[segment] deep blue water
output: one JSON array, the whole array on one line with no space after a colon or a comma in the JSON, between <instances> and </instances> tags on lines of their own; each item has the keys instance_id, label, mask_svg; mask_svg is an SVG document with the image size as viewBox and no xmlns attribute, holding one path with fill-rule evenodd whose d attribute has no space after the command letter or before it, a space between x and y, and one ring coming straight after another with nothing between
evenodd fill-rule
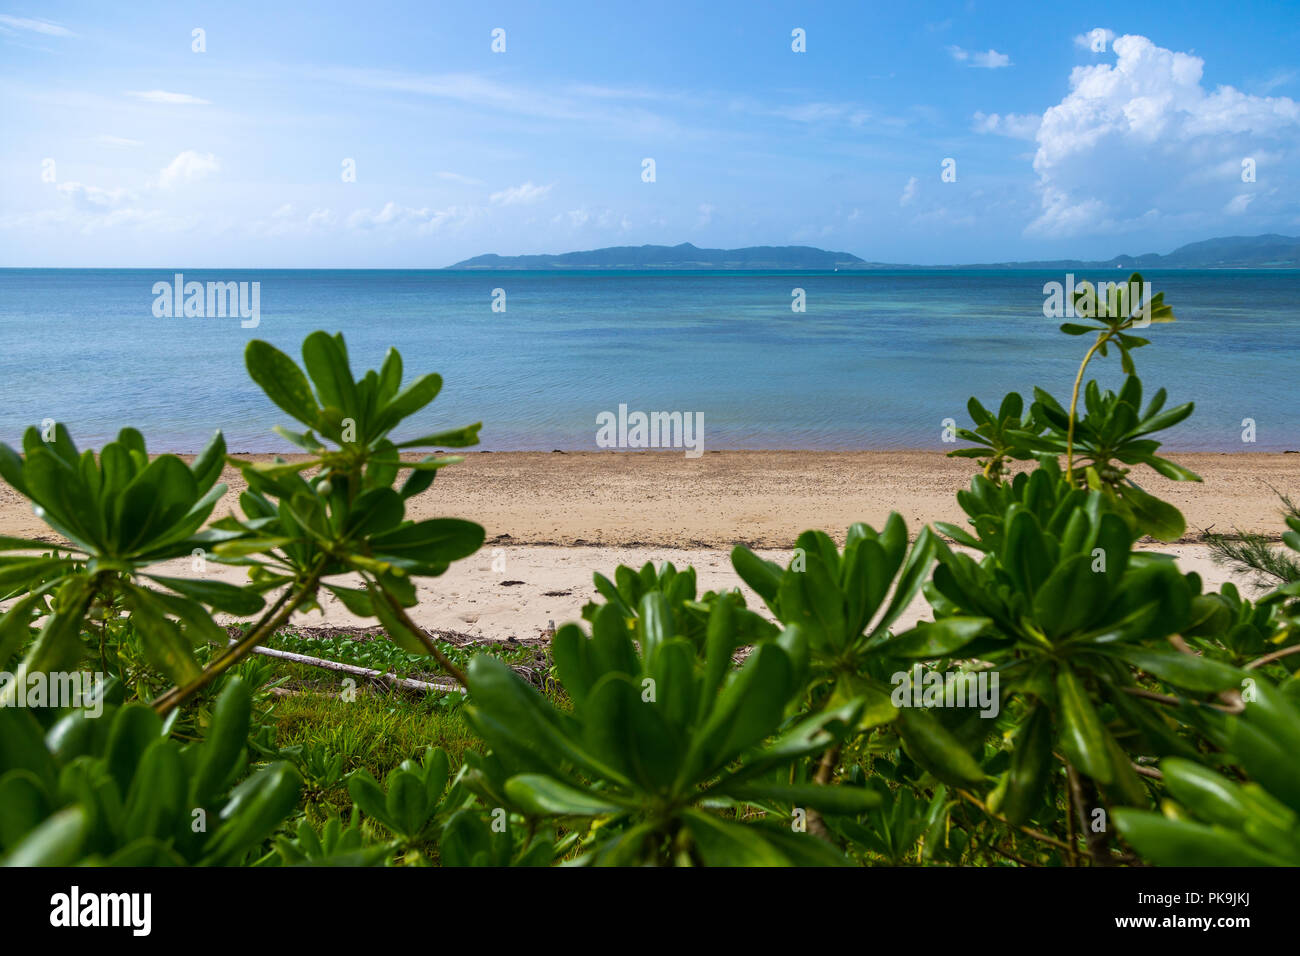
<instances>
[{"instance_id":1,"label":"deep blue water","mask_svg":"<svg viewBox=\"0 0 1300 956\"><path fill-rule=\"evenodd\" d=\"M244 371L242 352L249 338L265 338L296 357L302 337L316 328L345 333L355 371L377 366L390 344L401 349L408 375L437 370L445 379L443 394L404 431L409 435L483 420L483 449L595 449L597 414L626 403L631 410L702 412L706 449L950 448L939 441L945 417L967 425L965 403L971 394L992 405L1005 391L1044 386L1064 403L1088 339L1063 336L1043 313L1043 283L1065 275L1034 271L927 271L815 274L186 270L186 281L260 281L260 326L244 330L238 318L156 318L152 286L173 276L169 270L48 270L0 269L0 440L17 443L25 426L50 418L65 422L81 447L97 447L128 423L143 430L152 450L193 451L219 426L233 451L291 450L269 428L291 422L262 395ZM1181 271L1146 273L1174 308L1179 321L1146 330L1153 343L1134 354L1148 388L1167 387L1171 403L1195 400L1197 413L1169 436L1170 448L1236 451L1300 449L1300 272ZM1119 384L1115 355L1092 366L1104 385ZM791 289L806 289L807 312L791 312ZM1240 441L1245 417L1256 421L1256 444ZM493 288L506 289L506 312L491 311ZM1079 279L1119 280L1122 276L1082 272Z\"/></svg>"}]
</instances>

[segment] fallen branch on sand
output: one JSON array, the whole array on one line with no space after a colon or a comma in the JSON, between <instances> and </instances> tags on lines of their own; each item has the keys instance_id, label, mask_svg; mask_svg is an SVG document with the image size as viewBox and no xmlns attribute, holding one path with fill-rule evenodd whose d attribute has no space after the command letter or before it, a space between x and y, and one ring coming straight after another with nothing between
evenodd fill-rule
<instances>
[{"instance_id":1,"label":"fallen branch on sand","mask_svg":"<svg viewBox=\"0 0 1300 956\"><path fill-rule=\"evenodd\" d=\"M461 685L453 681L436 683L407 678L373 669L356 666L266 647L260 646L253 648L253 653L364 678L383 683L393 688L424 693L439 693L458 692L462 690Z\"/></svg>"}]
</instances>

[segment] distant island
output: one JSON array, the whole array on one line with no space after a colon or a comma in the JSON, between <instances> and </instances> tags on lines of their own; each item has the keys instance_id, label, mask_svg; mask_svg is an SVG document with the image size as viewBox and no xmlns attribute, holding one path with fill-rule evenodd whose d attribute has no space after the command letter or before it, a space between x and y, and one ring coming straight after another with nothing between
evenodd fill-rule
<instances>
[{"instance_id":1,"label":"distant island","mask_svg":"<svg viewBox=\"0 0 1300 956\"><path fill-rule=\"evenodd\" d=\"M1300 238L1270 234L1216 238L1184 245L1167 254L1120 255L1108 260L1054 260L931 266L869 262L850 253L829 251L807 246L757 246L730 250L699 248L688 242L674 246L652 245L608 247L594 250L519 256L479 255L446 268L464 270L596 270L853 271L901 269L1057 269L1065 268L1122 269L1158 268L1177 269L1300 268Z\"/></svg>"},{"instance_id":2,"label":"distant island","mask_svg":"<svg viewBox=\"0 0 1300 956\"><path fill-rule=\"evenodd\" d=\"M832 252L805 246L758 246L731 250L698 248L689 242L674 246L651 245L614 247L552 255L501 256L493 254L477 256L449 267L453 269L498 269L511 270L588 269L743 270L767 271L788 269L818 271L872 266L859 257L843 252Z\"/></svg>"}]
</instances>

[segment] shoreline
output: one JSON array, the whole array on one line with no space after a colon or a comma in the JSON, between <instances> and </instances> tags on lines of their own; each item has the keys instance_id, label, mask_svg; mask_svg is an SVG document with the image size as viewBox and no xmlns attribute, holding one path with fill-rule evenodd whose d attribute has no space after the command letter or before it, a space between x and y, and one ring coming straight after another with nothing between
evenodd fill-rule
<instances>
[{"instance_id":1,"label":"shoreline","mask_svg":"<svg viewBox=\"0 0 1300 956\"><path fill-rule=\"evenodd\" d=\"M728 548L738 543L765 548L789 548L802 531L816 527L841 540L849 524L860 520L879 528L892 510L903 514L913 535L921 524L945 521L965 526L966 518L954 498L978 470L969 459L947 458L942 451L855 451L849 452L713 451L689 460L678 450L565 452L466 452L462 463L440 470L432 488L408 503L408 517L456 516L483 524L488 545ZM1172 458L1202 476L1202 483L1168 481L1143 466L1132 469L1134 480L1184 512L1188 531L1180 543L1198 542L1205 531L1254 533L1275 537L1284 530L1276 491L1300 500L1300 458L1277 452L1170 453ZM16 491L0 483L0 534L54 539ZM213 519L232 513L245 485L237 470L227 464L222 479L230 487L213 512ZM276 458L269 454L241 456L256 461ZM285 460L306 460L306 455L284 455Z\"/></svg>"},{"instance_id":2,"label":"shoreline","mask_svg":"<svg viewBox=\"0 0 1300 956\"><path fill-rule=\"evenodd\" d=\"M618 565L668 561L697 568L699 591L742 586L730 563L730 548L741 543L784 565L799 533L812 528L824 530L841 545L849 523L862 520L879 529L892 509L902 513L913 537L924 523L943 521L967 525L954 496L978 470L969 459L947 459L942 452L713 452L691 460L676 452L469 452L462 463L440 470L432 488L408 502L409 518L455 516L483 524L487 537L479 552L453 565L444 576L418 581L419 604L410 612L419 626L488 640L531 639L546 634L550 625L578 619L582 605L593 597L592 572L612 576ZM1178 543L1143 542L1138 547L1177 555L1182 569L1200 573L1208 591L1231 579L1253 594L1249 580L1213 563L1199 535L1205 530L1254 532L1276 538L1285 528L1273 488L1300 500L1300 459L1280 453L1178 453L1171 457L1203 476L1203 484L1170 482L1152 473L1138 481L1181 509L1188 520L1188 534ZM56 540L16 491L0 483L0 534ZM365 627L376 622L355 617L333 596L322 592L322 613L296 614L290 627ZM229 465L222 478L230 487L213 512L214 519L233 512L245 482ZM243 581L246 569L209 563L206 574L235 584ZM919 595L899 623L902 627L930 613ZM160 565L158 573L194 576L189 559ZM747 604L761 609L761 601L745 588Z\"/></svg>"}]
</instances>

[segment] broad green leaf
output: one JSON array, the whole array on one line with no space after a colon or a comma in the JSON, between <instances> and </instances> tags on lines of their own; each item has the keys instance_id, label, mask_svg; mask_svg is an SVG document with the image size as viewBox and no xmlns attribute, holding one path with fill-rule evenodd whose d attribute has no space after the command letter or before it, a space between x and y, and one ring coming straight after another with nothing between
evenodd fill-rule
<instances>
[{"instance_id":1,"label":"broad green leaf","mask_svg":"<svg viewBox=\"0 0 1300 956\"><path fill-rule=\"evenodd\" d=\"M311 427L315 427L320 414L320 410L307 379L300 367L288 356L268 343L260 340L253 340L246 346L245 361L249 375L275 405L299 421Z\"/></svg>"},{"instance_id":2,"label":"broad green leaf","mask_svg":"<svg viewBox=\"0 0 1300 956\"><path fill-rule=\"evenodd\" d=\"M1114 780L1114 769L1111 763L1106 740L1107 733L1079 677L1070 668L1062 666L1058 671L1056 681L1059 708L1058 712L1060 743L1067 757L1076 768L1099 783L1108 784Z\"/></svg>"},{"instance_id":3,"label":"broad green leaf","mask_svg":"<svg viewBox=\"0 0 1300 956\"><path fill-rule=\"evenodd\" d=\"M264 607L265 601L253 591L214 579L166 577L150 574L148 578L170 589L217 610L243 616L249 616L257 613Z\"/></svg>"},{"instance_id":4,"label":"broad green leaf","mask_svg":"<svg viewBox=\"0 0 1300 956\"><path fill-rule=\"evenodd\" d=\"M1238 835L1192 822L1172 820L1153 812L1129 808L1116 808L1113 813L1116 824L1125 839L1145 858L1163 866L1231 867L1244 866L1287 866L1287 861L1252 847Z\"/></svg>"},{"instance_id":5,"label":"broad green leaf","mask_svg":"<svg viewBox=\"0 0 1300 956\"><path fill-rule=\"evenodd\" d=\"M1116 651L1122 658L1135 666L1172 685L1196 692L1206 693L1217 692L1239 687L1246 676L1245 672L1224 663L1203 657L1171 651L1158 651L1132 647Z\"/></svg>"},{"instance_id":6,"label":"broad green leaf","mask_svg":"<svg viewBox=\"0 0 1300 956\"><path fill-rule=\"evenodd\" d=\"M549 776L537 774L522 774L510 778L506 783L506 791L511 800L526 812L542 815L582 816L587 817L611 815L623 812L625 808L584 791L560 782Z\"/></svg>"},{"instance_id":7,"label":"broad green leaf","mask_svg":"<svg viewBox=\"0 0 1300 956\"><path fill-rule=\"evenodd\" d=\"M790 865L788 858L763 838L757 829L729 822L699 811L687 811L684 815L687 827L695 841L696 849L703 861L709 866L744 867L781 867Z\"/></svg>"},{"instance_id":8,"label":"broad green leaf","mask_svg":"<svg viewBox=\"0 0 1300 956\"><path fill-rule=\"evenodd\" d=\"M923 622L881 645L883 651L894 657L928 659L949 657L980 635L990 623L989 619L976 617L946 617L933 622Z\"/></svg>"}]
</instances>

